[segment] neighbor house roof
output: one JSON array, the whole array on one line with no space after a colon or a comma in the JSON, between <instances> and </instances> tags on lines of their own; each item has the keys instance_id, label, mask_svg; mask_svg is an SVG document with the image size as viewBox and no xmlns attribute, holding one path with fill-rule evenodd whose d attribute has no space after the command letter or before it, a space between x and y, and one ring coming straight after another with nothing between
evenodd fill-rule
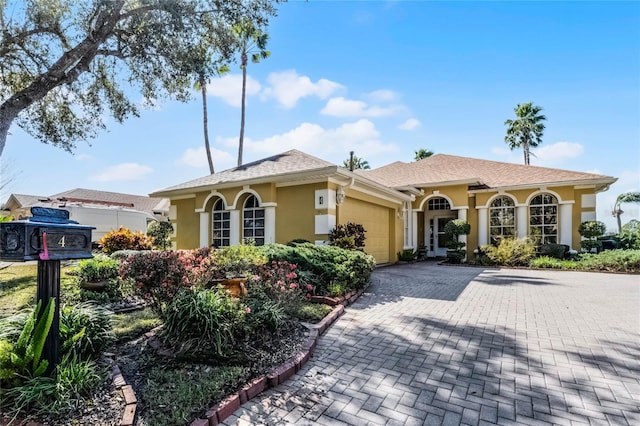
<instances>
[{"instance_id":1,"label":"neighbor house roof","mask_svg":"<svg viewBox=\"0 0 640 426\"><path fill-rule=\"evenodd\" d=\"M36 206L49 206L53 203L65 201L71 203L94 205L123 207L147 213L152 215L156 212L166 212L169 208L169 201L166 199L145 196L78 188L48 196L39 196L19 194L11 194L8 201L5 204L5 208L13 198L17 208L26 208Z\"/></svg>"},{"instance_id":2,"label":"neighbor house roof","mask_svg":"<svg viewBox=\"0 0 640 426\"><path fill-rule=\"evenodd\" d=\"M415 187L440 186L464 183L476 188L489 188L548 185L574 183L609 185L617 180L611 177L597 174L534 166L509 163L442 154L437 154L418 161L409 163L397 162L372 170L359 170L358 173L387 186L398 189L409 187Z\"/></svg>"}]
</instances>

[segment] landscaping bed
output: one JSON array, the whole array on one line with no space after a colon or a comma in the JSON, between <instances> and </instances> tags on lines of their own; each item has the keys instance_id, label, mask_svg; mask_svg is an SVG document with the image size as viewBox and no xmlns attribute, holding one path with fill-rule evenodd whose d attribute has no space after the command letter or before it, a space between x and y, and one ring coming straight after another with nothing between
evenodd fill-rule
<instances>
[{"instance_id":1,"label":"landscaping bed","mask_svg":"<svg viewBox=\"0 0 640 426\"><path fill-rule=\"evenodd\" d=\"M287 377L309 357L309 336L317 336L337 316L330 306L308 303L311 297L326 295L341 297L345 304L366 283L374 265L371 256L334 247L320 248L305 244L294 248L276 245L265 247L241 246L218 251L208 250L125 253L117 262L119 276L111 281L111 289L101 295L77 289L78 272L62 275L62 304L80 303L84 310L87 304L113 308L129 304L137 309L112 315L113 330L107 340L115 344L100 349L87 358L99 379L91 387L72 394L71 400L62 402L51 396L24 404L19 414L20 418L34 419L49 424L120 424L125 414L125 399L112 382L107 367L94 358L106 349L113 354L124 379L135 391L136 404L126 406L134 409L139 425L188 424L193 420L210 416L211 408L230 394L234 394L254 379L269 376L282 369L275 377ZM205 284L221 277L221 273L246 276L248 295L238 298L232 297L222 288ZM25 291L27 301L26 289L35 294L35 273L29 286L25 273L16 283L10 277L0 289L0 302L7 292ZM4 393L2 414L6 416L15 401L15 391L13 398ZM47 412L47 402L62 404L57 413ZM76 319L75 308L67 308L66 315ZM74 347L86 339L84 330ZM325 318L316 328L310 324ZM69 368L64 359L59 368ZM15 343L15 336L6 341ZM244 389L239 395L248 395Z\"/></svg>"}]
</instances>

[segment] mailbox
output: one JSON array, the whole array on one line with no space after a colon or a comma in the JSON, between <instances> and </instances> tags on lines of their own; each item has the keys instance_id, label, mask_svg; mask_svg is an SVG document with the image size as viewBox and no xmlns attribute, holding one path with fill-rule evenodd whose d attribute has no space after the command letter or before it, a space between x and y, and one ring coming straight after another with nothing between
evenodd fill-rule
<instances>
[{"instance_id":1,"label":"mailbox","mask_svg":"<svg viewBox=\"0 0 640 426\"><path fill-rule=\"evenodd\" d=\"M94 227L80 225L75 221L69 219L69 212L65 210L41 207L31 207L32 217L22 220L0 223L0 261L52 260L83 259L92 257L91 252L92 245L91 232Z\"/></svg>"}]
</instances>

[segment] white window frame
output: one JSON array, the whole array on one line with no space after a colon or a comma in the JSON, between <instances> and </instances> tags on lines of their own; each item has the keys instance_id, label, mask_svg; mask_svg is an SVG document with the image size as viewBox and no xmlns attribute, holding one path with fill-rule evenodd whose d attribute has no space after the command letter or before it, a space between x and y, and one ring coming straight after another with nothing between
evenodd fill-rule
<instances>
[{"instance_id":1,"label":"white window frame","mask_svg":"<svg viewBox=\"0 0 640 426\"><path fill-rule=\"evenodd\" d=\"M265 245L265 236L266 226L265 209L260 206L258 199L255 195L249 195L243 204L242 217L242 235L243 241L247 239L253 240L257 246Z\"/></svg>"},{"instance_id":2,"label":"white window frame","mask_svg":"<svg viewBox=\"0 0 640 426\"><path fill-rule=\"evenodd\" d=\"M211 244L215 247L225 247L230 246L231 225L230 216L230 212L226 210L226 206L223 199L217 199L213 205L211 215L212 219ZM215 233L221 233L221 235L217 237ZM215 227L219 224L218 228Z\"/></svg>"},{"instance_id":3,"label":"white window frame","mask_svg":"<svg viewBox=\"0 0 640 426\"><path fill-rule=\"evenodd\" d=\"M555 195L548 193L540 193L533 197L529 204L529 232L531 237L539 238L539 244L557 244L559 241L559 206L558 199ZM536 218L540 219L539 223L533 223ZM553 228L554 232L548 232L548 228ZM535 228L540 232L533 232ZM534 212L534 209L539 210Z\"/></svg>"},{"instance_id":4,"label":"white window frame","mask_svg":"<svg viewBox=\"0 0 640 426\"><path fill-rule=\"evenodd\" d=\"M515 238L516 234L516 212L514 200L507 196L499 196L492 201L489 207L489 216L488 220L489 228L489 237L492 244L498 243L500 238ZM512 223L510 224L505 224L505 220L510 216ZM498 219L499 223L494 225L491 220L495 218ZM511 233L504 233L505 229L511 229ZM499 230L499 232L494 232L495 230Z\"/></svg>"}]
</instances>

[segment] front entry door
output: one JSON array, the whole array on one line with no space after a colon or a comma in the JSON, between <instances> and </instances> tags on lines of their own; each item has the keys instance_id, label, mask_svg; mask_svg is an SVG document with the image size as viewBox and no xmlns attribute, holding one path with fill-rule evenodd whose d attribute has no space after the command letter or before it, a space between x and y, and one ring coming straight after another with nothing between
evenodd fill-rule
<instances>
[{"instance_id":1,"label":"front entry door","mask_svg":"<svg viewBox=\"0 0 640 426\"><path fill-rule=\"evenodd\" d=\"M434 219L434 227L433 232L434 238L433 240L435 256L438 257L446 257L447 244L450 239L445 235L444 228L447 223L455 218L455 216L435 216Z\"/></svg>"}]
</instances>

